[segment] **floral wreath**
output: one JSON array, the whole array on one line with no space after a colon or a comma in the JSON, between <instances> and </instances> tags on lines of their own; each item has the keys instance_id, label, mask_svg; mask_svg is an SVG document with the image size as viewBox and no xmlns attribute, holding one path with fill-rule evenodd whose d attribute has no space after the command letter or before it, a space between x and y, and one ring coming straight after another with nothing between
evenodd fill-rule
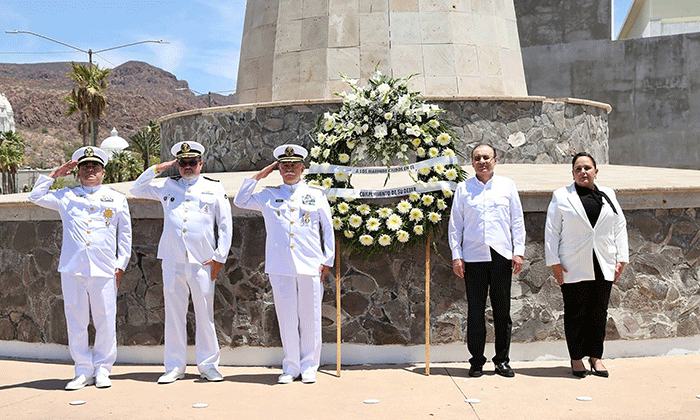
<instances>
[{"instance_id":1,"label":"floral wreath","mask_svg":"<svg viewBox=\"0 0 700 420\"><path fill-rule=\"evenodd\" d=\"M392 78L377 71L368 81L368 87L357 87L357 81L343 76L343 80L350 85L351 92L335 93L344 100L339 112L322 114L313 133L313 145L311 149L310 173L306 175L307 184L325 188L352 188L350 175L342 170L331 173L312 173L316 165L354 165L361 160L379 161L388 168L397 158L408 165L410 156L415 158L416 163L445 156L452 163L419 168L413 177L418 185L423 186L446 181L453 183L462 181L466 174L454 158L461 154L455 150L453 133L449 124L440 117L443 112L437 105L426 103L418 98L419 92L409 92L408 83L412 76L401 78ZM329 200L333 216L333 228L343 234L342 245L351 252L361 252L369 255L398 249L418 243L429 232L439 232L440 221L449 216L453 191L443 182L438 190L424 192L413 192L397 199L397 204L379 205L368 200L349 197L337 198L329 190Z\"/></svg>"}]
</instances>

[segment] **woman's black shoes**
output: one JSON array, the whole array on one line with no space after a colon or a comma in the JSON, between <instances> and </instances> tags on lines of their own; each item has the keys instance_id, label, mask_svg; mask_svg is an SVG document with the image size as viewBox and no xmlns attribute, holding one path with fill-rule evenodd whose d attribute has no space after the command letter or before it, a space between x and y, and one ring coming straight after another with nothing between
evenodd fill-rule
<instances>
[{"instance_id":1,"label":"woman's black shoes","mask_svg":"<svg viewBox=\"0 0 700 420\"><path fill-rule=\"evenodd\" d=\"M607 378L609 377L609 373L608 370L597 370L595 367L593 362L589 360L591 368L591 374L592 374L596 376Z\"/></svg>"},{"instance_id":2,"label":"woman's black shoes","mask_svg":"<svg viewBox=\"0 0 700 420\"><path fill-rule=\"evenodd\" d=\"M576 370L574 367L574 362L572 359L571 363L572 369L572 374L576 377L581 378L585 378L588 373L589 372L585 369L585 365L583 370ZM578 361L582 363L581 364L583 367L583 363L582 361Z\"/></svg>"}]
</instances>

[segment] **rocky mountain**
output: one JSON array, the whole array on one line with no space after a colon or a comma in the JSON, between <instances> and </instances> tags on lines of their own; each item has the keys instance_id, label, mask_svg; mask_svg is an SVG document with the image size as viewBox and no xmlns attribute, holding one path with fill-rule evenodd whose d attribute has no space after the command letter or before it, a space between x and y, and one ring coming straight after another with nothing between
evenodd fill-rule
<instances>
[{"instance_id":1,"label":"rocky mountain","mask_svg":"<svg viewBox=\"0 0 700 420\"><path fill-rule=\"evenodd\" d=\"M0 93L4 94L12 105L17 130L28 143L26 165L32 167L52 167L66 160L67 153L82 144L82 139L77 129L78 117L74 115L70 117L66 116L67 105L63 100L74 86L74 81L67 76L71 72L70 62L58 63L8 64L0 63ZM206 107L208 102L208 95L196 96L188 89L188 83L161 69L142 62L131 61L114 68L107 79L108 87L107 91L108 107L100 121L98 133L99 142L109 136L113 126L117 129L121 137L127 139L150 121L172 113ZM234 104L233 96L212 95L212 106Z\"/></svg>"}]
</instances>

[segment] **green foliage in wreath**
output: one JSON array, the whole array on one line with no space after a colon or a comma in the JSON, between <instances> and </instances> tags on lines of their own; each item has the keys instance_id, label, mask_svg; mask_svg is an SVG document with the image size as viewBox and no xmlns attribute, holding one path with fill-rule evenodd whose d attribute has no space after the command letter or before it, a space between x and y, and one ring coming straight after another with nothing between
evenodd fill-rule
<instances>
[{"instance_id":1,"label":"green foliage in wreath","mask_svg":"<svg viewBox=\"0 0 700 420\"><path fill-rule=\"evenodd\" d=\"M320 117L313 134L314 143L310 151L310 165L332 165L355 166L360 161L375 161L387 166L398 161L408 165L410 158L418 162L437 157L461 155L455 148L453 130L442 117L443 111L436 105L426 103L418 98L420 92L411 92L407 86L411 76L403 78L391 78L378 71L369 79L367 87L359 87L356 81L344 77L352 91L336 94L343 99L341 109L334 113L326 113ZM388 205L377 205L370 200L329 197L332 211L334 228L345 249L369 255L396 250L424 241L428 232L438 233L441 220L448 218L453 194L451 189L445 188L425 193L414 193L398 198L395 203ZM420 169L412 176L417 184L443 181L461 182L467 175L457 163ZM339 171L335 173L311 173L306 175L308 184L326 188L352 188L350 175Z\"/></svg>"}]
</instances>

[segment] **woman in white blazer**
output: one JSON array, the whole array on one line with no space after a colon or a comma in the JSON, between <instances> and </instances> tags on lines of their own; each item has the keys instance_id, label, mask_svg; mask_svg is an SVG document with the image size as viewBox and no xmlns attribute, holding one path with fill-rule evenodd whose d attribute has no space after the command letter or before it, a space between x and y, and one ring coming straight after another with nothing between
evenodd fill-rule
<instances>
[{"instance_id":1,"label":"woman in white blazer","mask_svg":"<svg viewBox=\"0 0 700 420\"><path fill-rule=\"evenodd\" d=\"M572 161L574 184L555 191L547 212L545 231L545 250L546 264L552 267L555 279L561 286L564 308L564 325L567 344L571 359L572 373L578 377L585 377L587 373L583 360L588 355L592 374L604 377L610 376L601 362L607 317L607 310L612 284L616 282L629 258L625 217L612 189L596 186L595 181L598 171L594 158L588 153L582 152L575 155Z\"/></svg>"}]
</instances>

